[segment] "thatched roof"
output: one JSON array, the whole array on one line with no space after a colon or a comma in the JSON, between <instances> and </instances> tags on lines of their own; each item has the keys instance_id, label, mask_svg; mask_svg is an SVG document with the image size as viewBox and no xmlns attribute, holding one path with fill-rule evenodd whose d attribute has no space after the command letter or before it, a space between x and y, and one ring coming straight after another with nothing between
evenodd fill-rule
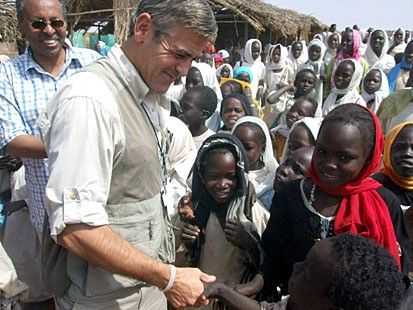
<instances>
[{"instance_id":1,"label":"thatched roof","mask_svg":"<svg viewBox=\"0 0 413 310\"><path fill-rule=\"evenodd\" d=\"M15 42L20 35L17 29L17 22L16 17L15 2L11 0L0 0L0 29L1 41L10 42Z\"/></svg>"},{"instance_id":2,"label":"thatched roof","mask_svg":"<svg viewBox=\"0 0 413 310\"><path fill-rule=\"evenodd\" d=\"M236 15L240 16L255 28L259 32L263 32L266 30L270 30L276 33L280 33L285 37L295 37L300 31L305 33L312 32L319 32L325 25L314 17L298 13L292 10L282 9L259 0L208 0L214 8L226 8L232 11Z\"/></svg>"},{"instance_id":3,"label":"thatched roof","mask_svg":"<svg viewBox=\"0 0 413 310\"><path fill-rule=\"evenodd\" d=\"M248 23L259 33L269 30L275 33L278 33L285 37L295 37L299 33L319 32L324 25L314 17L301 14L291 10L282 9L258 0L208 0L219 18L219 15L223 12L230 12L235 17L244 20ZM139 0L66 0L69 14L69 22L71 26L90 24L94 21L101 20L115 20L115 31L117 36L121 39L126 36L127 23L129 19L131 8L135 7ZM0 0L0 33L5 41L13 41L16 37L16 26L14 4L14 0Z\"/></svg>"}]
</instances>

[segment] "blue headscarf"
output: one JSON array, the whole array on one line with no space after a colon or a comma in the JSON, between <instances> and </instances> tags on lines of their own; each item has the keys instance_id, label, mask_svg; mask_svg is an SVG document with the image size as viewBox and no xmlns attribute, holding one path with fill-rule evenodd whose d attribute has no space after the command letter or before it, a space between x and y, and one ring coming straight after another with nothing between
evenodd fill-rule
<instances>
[{"instance_id":1,"label":"blue headscarf","mask_svg":"<svg viewBox=\"0 0 413 310\"><path fill-rule=\"evenodd\" d=\"M410 71L412 68L413 64L408 64L406 61L406 59L404 55L402 61L398 64L389 72L388 77L390 92L392 93L396 91L397 84L397 80L400 74L400 72L402 69L406 71Z\"/></svg>"},{"instance_id":2,"label":"blue headscarf","mask_svg":"<svg viewBox=\"0 0 413 310\"><path fill-rule=\"evenodd\" d=\"M238 79L240 75L244 73L248 74L251 83L253 79L253 74L252 70L248 67L244 66L242 66L235 69L234 73L234 77L237 79Z\"/></svg>"}]
</instances>

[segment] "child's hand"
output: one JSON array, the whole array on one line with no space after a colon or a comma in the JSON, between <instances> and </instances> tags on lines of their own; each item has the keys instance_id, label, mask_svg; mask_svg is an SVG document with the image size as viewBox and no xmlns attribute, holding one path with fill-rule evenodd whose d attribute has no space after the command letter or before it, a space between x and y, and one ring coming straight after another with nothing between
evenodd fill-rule
<instances>
[{"instance_id":1,"label":"child's hand","mask_svg":"<svg viewBox=\"0 0 413 310\"><path fill-rule=\"evenodd\" d=\"M231 289L224 284L219 282L214 282L214 283L207 285L204 292L205 297L209 299L219 298L221 295L223 290L227 289Z\"/></svg>"},{"instance_id":2,"label":"child's hand","mask_svg":"<svg viewBox=\"0 0 413 310\"><path fill-rule=\"evenodd\" d=\"M183 221L189 222L193 222L195 218L192 201L192 195L190 192L189 194L181 198L181 199L178 204L178 213L180 217Z\"/></svg>"},{"instance_id":3,"label":"child's hand","mask_svg":"<svg viewBox=\"0 0 413 310\"><path fill-rule=\"evenodd\" d=\"M234 287L234 290L243 295L249 297L253 298L254 297L261 291L264 285L264 280L262 275L261 274L257 274L253 279L253 280L247 283L243 284L239 284Z\"/></svg>"},{"instance_id":4,"label":"child's hand","mask_svg":"<svg viewBox=\"0 0 413 310\"><path fill-rule=\"evenodd\" d=\"M224 231L227 239L236 246L242 249L247 250L253 249L256 243L255 241L250 234L248 234L242 225L232 222L228 222L225 226L225 227Z\"/></svg>"},{"instance_id":5,"label":"child's hand","mask_svg":"<svg viewBox=\"0 0 413 310\"><path fill-rule=\"evenodd\" d=\"M181 238L182 236L182 240L187 248L190 248L197 239L199 237L200 231L199 227L195 225L192 225L188 223L185 223L182 229L182 233Z\"/></svg>"}]
</instances>

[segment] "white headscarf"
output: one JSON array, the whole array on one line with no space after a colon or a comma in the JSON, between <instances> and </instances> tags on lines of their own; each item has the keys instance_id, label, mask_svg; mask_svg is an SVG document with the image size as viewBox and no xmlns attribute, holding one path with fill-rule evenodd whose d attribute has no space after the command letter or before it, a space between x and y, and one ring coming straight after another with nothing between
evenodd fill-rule
<instances>
[{"instance_id":1,"label":"white headscarf","mask_svg":"<svg viewBox=\"0 0 413 310\"><path fill-rule=\"evenodd\" d=\"M284 46L281 44L277 44L272 46L271 47L268 54L266 63L267 63L266 68L267 72L269 70L277 70L284 69L288 64L288 49ZM272 59L273 59L273 54L276 48L277 48L279 47L281 52L280 57L280 59L278 63L274 63Z\"/></svg>"},{"instance_id":2,"label":"white headscarf","mask_svg":"<svg viewBox=\"0 0 413 310\"><path fill-rule=\"evenodd\" d=\"M299 71L305 68L308 68L314 71L318 79L323 72L324 56L324 55L326 51L326 47L323 42L318 39L314 39L309 43L308 48L308 52L312 46L318 46L321 50L320 57L317 61L313 61L309 59L308 60L307 62L299 67Z\"/></svg>"},{"instance_id":3,"label":"white headscarf","mask_svg":"<svg viewBox=\"0 0 413 310\"><path fill-rule=\"evenodd\" d=\"M345 61L350 61L354 64L355 70L349 85L346 89L337 89L334 83L334 78L333 81L333 87L329 95L325 101L323 105L323 116L325 116L332 110L336 107L340 105L350 103L355 103L366 107L366 103L359 93L358 88L360 84L363 77L363 68L359 62L353 59L348 58L343 60L338 63L334 72L332 77L334 77L337 70L341 63ZM338 100L337 99L338 95L345 95Z\"/></svg>"},{"instance_id":4,"label":"white headscarf","mask_svg":"<svg viewBox=\"0 0 413 310\"><path fill-rule=\"evenodd\" d=\"M379 29L373 31L369 37L367 45L367 49L364 57L369 65L370 68L377 68L383 70L387 75L391 69L395 66L395 60L393 56L387 54L389 47L389 40L386 31ZM385 40L381 55L377 56L373 49L371 45L371 41L373 34L376 31L383 31Z\"/></svg>"},{"instance_id":5,"label":"white headscarf","mask_svg":"<svg viewBox=\"0 0 413 310\"><path fill-rule=\"evenodd\" d=\"M318 135L323 119L324 118L318 117L313 118L311 117L304 117L304 118L296 122L292 127L289 132L289 135L286 141L282 157L282 163L286 159L288 151L289 138L294 129L299 125L302 124L307 128L308 128L315 142L317 139Z\"/></svg>"},{"instance_id":6,"label":"white headscarf","mask_svg":"<svg viewBox=\"0 0 413 310\"><path fill-rule=\"evenodd\" d=\"M223 59L228 58L230 57L230 53L227 51L223 49L221 50L219 50L218 53L219 54L221 55Z\"/></svg>"},{"instance_id":7,"label":"white headscarf","mask_svg":"<svg viewBox=\"0 0 413 310\"><path fill-rule=\"evenodd\" d=\"M405 42L406 34L404 28L400 27L393 33L393 37L392 42L395 42L394 37L397 32L402 32L403 36L402 41L400 44L393 48L393 50L389 53L393 56L397 54L404 53L405 49L407 45Z\"/></svg>"},{"instance_id":8,"label":"white headscarf","mask_svg":"<svg viewBox=\"0 0 413 310\"><path fill-rule=\"evenodd\" d=\"M337 53L337 49L333 49L329 46L328 42L329 42L331 36L336 35L338 36L338 44L340 45L341 40L341 36L340 33L334 32L335 33L330 33L326 40L326 48L327 48L324 58L325 63L329 64L333 58L334 60L335 58Z\"/></svg>"},{"instance_id":9,"label":"white headscarf","mask_svg":"<svg viewBox=\"0 0 413 310\"><path fill-rule=\"evenodd\" d=\"M251 123L255 124L260 127L263 132L265 136L266 141L265 150L263 154L264 167L260 170L264 170L259 174L250 173L253 178L250 177L250 180L254 185L257 195L258 196L272 188L276 170L278 167L278 163L274 156L272 144L272 140L267 126L264 121L259 118L252 116L244 116L237 121L234 126L232 130L232 135L236 128L242 124L247 123Z\"/></svg>"},{"instance_id":10,"label":"white headscarf","mask_svg":"<svg viewBox=\"0 0 413 310\"><path fill-rule=\"evenodd\" d=\"M375 112L376 114L382 102L385 98L389 96L390 93L388 81L386 74L381 70L377 68L371 68L366 75L367 76L369 72L373 70L377 70L380 72L381 76L381 84L380 89L373 94L368 94L365 89L364 86L364 81L363 79L362 88L362 96L367 104L370 100L374 99L374 103L371 109Z\"/></svg>"},{"instance_id":11,"label":"white headscarf","mask_svg":"<svg viewBox=\"0 0 413 310\"><path fill-rule=\"evenodd\" d=\"M229 69L230 73L230 76L232 79L233 75L233 69L231 65L229 64L225 64L225 63L223 64L216 69L216 74L217 78L221 77L221 72L223 69L223 68L227 67Z\"/></svg>"},{"instance_id":12,"label":"white headscarf","mask_svg":"<svg viewBox=\"0 0 413 310\"><path fill-rule=\"evenodd\" d=\"M294 44L289 47L289 58L288 56L289 61L289 65L294 73L294 77L296 75L298 71L300 66L304 64L308 61L308 51L307 46L305 41L298 41L302 44L303 48L302 52L298 59L296 59L293 55L292 48Z\"/></svg>"},{"instance_id":13,"label":"white headscarf","mask_svg":"<svg viewBox=\"0 0 413 310\"><path fill-rule=\"evenodd\" d=\"M253 43L258 43L260 48L260 55L262 51L262 43L257 39L249 39L246 43L244 51L244 62L245 62L251 65L258 62L261 62L261 56L254 60L252 56L252 47Z\"/></svg>"}]
</instances>

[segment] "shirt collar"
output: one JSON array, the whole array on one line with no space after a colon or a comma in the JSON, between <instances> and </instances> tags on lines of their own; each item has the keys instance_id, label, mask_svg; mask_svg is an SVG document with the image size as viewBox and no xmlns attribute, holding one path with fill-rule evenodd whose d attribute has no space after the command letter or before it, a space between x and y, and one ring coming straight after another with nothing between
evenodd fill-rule
<instances>
[{"instance_id":1,"label":"shirt collar","mask_svg":"<svg viewBox=\"0 0 413 310\"><path fill-rule=\"evenodd\" d=\"M137 99L138 98L144 98L149 95L150 91L149 87L147 85L136 68L131 62L126 55L119 45L114 45L111 49L108 55L109 60L115 63L116 67L119 68L121 74L124 78L130 87Z\"/></svg>"},{"instance_id":2,"label":"shirt collar","mask_svg":"<svg viewBox=\"0 0 413 310\"><path fill-rule=\"evenodd\" d=\"M62 72L66 70L66 69L72 62L77 61L82 67L87 65L87 63L78 54L75 49L65 44L64 47L66 53L65 54L65 63ZM34 58L32 49L29 47L24 54L26 58L24 62L24 72L28 72L29 70L33 69L39 72L39 73L43 73L47 74L42 67L38 64Z\"/></svg>"}]
</instances>

